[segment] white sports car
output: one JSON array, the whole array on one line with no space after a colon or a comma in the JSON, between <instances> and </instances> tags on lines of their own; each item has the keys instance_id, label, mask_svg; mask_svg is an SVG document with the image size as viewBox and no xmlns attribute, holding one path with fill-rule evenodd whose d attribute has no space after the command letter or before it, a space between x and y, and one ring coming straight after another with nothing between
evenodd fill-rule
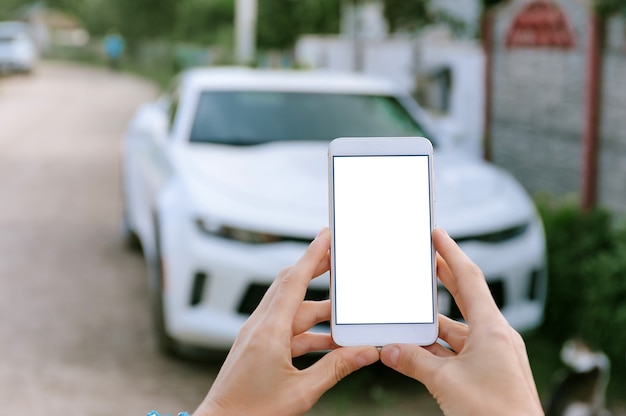
<instances>
[{"instance_id":1,"label":"white sports car","mask_svg":"<svg viewBox=\"0 0 626 416\"><path fill-rule=\"evenodd\" d=\"M522 331L536 327L542 320L545 295L546 264L543 227L529 196L509 174L496 167L447 148L419 106L403 91L390 82L353 74L336 74L324 72L255 70L242 68L192 69L180 75L158 101L143 106L132 120L125 136L123 158L124 228L126 239L140 243L147 261L158 339L163 351L174 352L181 345L201 346L218 350L229 348L240 328L279 271L296 261L320 229L328 224L327 189L327 146L333 138L351 136L426 136L435 145L435 175L438 224L446 229L485 273L494 298L512 325ZM313 280L307 296L311 299L328 298L328 275ZM460 313L445 290L440 290L439 311L460 319Z\"/></svg>"},{"instance_id":2,"label":"white sports car","mask_svg":"<svg viewBox=\"0 0 626 416\"><path fill-rule=\"evenodd\" d=\"M28 27L25 23L19 22L0 22L0 74L4 72L29 72L33 71L37 61L38 55L37 49L30 36Z\"/></svg>"}]
</instances>

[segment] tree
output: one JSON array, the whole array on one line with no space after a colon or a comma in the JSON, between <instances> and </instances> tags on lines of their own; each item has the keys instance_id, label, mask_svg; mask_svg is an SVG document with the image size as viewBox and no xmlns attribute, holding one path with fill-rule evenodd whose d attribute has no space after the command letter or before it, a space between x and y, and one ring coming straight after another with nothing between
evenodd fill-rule
<instances>
[{"instance_id":1,"label":"tree","mask_svg":"<svg viewBox=\"0 0 626 416\"><path fill-rule=\"evenodd\" d=\"M298 23L296 20L296 2L292 0L262 0L258 2L257 44L260 48L273 49L288 49L295 41L298 30Z\"/></svg>"},{"instance_id":2,"label":"tree","mask_svg":"<svg viewBox=\"0 0 626 416\"><path fill-rule=\"evenodd\" d=\"M340 15L341 11L339 0L306 0L297 2L298 6L296 10L298 20L301 24L300 34L310 33L323 34L335 34L339 33L339 29L341 17Z\"/></svg>"},{"instance_id":3,"label":"tree","mask_svg":"<svg viewBox=\"0 0 626 416\"><path fill-rule=\"evenodd\" d=\"M389 31L393 33L400 29L414 31L429 24L436 23L443 23L448 25L454 29L459 28L464 24L452 16L442 13L437 13L433 11L432 4L432 0L383 0L384 10L385 17L389 26ZM485 11L494 6L495 6L507 0L481 0L482 11ZM624 1L622 0L598 0L601 1Z\"/></svg>"},{"instance_id":4,"label":"tree","mask_svg":"<svg viewBox=\"0 0 626 416\"><path fill-rule=\"evenodd\" d=\"M178 40L189 41L203 43L210 43L217 42L220 35L225 32L232 33L234 17L234 0L179 0L176 12L176 20L173 30L173 37Z\"/></svg>"},{"instance_id":5,"label":"tree","mask_svg":"<svg viewBox=\"0 0 626 416\"><path fill-rule=\"evenodd\" d=\"M307 33L338 33L339 29L340 13L339 0L259 0L258 5L258 46L262 49L289 49L294 45L299 35Z\"/></svg>"},{"instance_id":6,"label":"tree","mask_svg":"<svg viewBox=\"0 0 626 416\"><path fill-rule=\"evenodd\" d=\"M3 0L0 4L0 20L11 20L16 18L15 14L19 9L27 4L27 2L23 0Z\"/></svg>"},{"instance_id":7,"label":"tree","mask_svg":"<svg viewBox=\"0 0 626 416\"><path fill-rule=\"evenodd\" d=\"M109 0L107 2L112 7L117 8L118 14L119 28L123 35L133 41L157 38L166 38L171 35L174 25L178 2L174 0Z\"/></svg>"},{"instance_id":8,"label":"tree","mask_svg":"<svg viewBox=\"0 0 626 416\"><path fill-rule=\"evenodd\" d=\"M593 3L595 10L601 15L606 17L617 14L621 14L626 17L626 2L623 0L594 0Z\"/></svg>"},{"instance_id":9,"label":"tree","mask_svg":"<svg viewBox=\"0 0 626 416\"><path fill-rule=\"evenodd\" d=\"M389 27L389 31L393 33L401 29L413 31L426 25L434 22L434 17L430 9L431 0L383 0L384 14Z\"/></svg>"},{"instance_id":10,"label":"tree","mask_svg":"<svg viewBox=\"0 0 626 416\"><path fill-rule=\"evenodd\" d=\"M506 0L482 0L483 10L486 10L493 6L495 6L504 2Z\"/></svg>"}]
</instances>

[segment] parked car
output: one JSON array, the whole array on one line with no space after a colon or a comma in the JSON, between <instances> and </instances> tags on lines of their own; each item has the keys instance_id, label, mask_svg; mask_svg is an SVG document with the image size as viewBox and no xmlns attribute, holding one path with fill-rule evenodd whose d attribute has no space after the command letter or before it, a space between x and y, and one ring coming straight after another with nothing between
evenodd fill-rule
<instances>
[{"instance_id":1,"label":"parked car","mask_svg":"<svg viewBox=\"0 0 626 416\"><path fill-rule=\"evenodd\" d=\"M0 73L17 72L29 73L34 70L38 57L38 53L35 45L30 36L27 24L20 22L0 22Z\"/></svg>"},{"instance_id":2,"label":"parked car","mask_svg":"<svg viewBox=\"0 0 626 416\"><path fill-rule=\"evenodd\" d=\"M158 101L141 106L128 127L123 146L124 233L128 240L140 243L146 258L158 338L163 351L176 351L180 345L193 345L219 349L229 348L240 328L279 271L296 261L320 229L328 224L327 189L327 145L332 138L350 136L426 136L435 146L435 174L438 224L446 229L485 273L496 302L514 327L522 331L536 327L542 321L546 274L544 231L530 197L513 177L500 168L468 156L449 147L417 103L391 82L359 75L306 71L279 71L238 68L191 69L181 74ZM320 299L328 297L327 274L311 282L307 298ZM456 318L462 317L447 292L440 290L439 310Z\"/></svg>"}]
</instances>

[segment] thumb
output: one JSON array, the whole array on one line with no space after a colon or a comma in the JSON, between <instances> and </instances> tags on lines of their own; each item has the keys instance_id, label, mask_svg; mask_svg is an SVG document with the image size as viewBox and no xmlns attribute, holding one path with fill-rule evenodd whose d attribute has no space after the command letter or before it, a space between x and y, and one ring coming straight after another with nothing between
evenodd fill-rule
<instances>
[{"instance_id":1,"label":"thumb","mask_svg":"<svg viewBox=\"0 0 626 416\"><path fill-rule=\"evenodd\" d=\"M309 381L310 388L316 391L317 397L319 397L345 377L359 369L374 363L379 360L379 352L376 347L344 347L336 349L328 353L312 366L303 371Z\"/></svg>"},{"instance_id":2,"label":"thumb","mask_svg":"<svg viewBox=\"0 0 626 416\"><path fill-rule=\"evenodd\" d=\"M392 344L383 347L380 352L380 360L387 366L407 376L415 379L429 386L429 382L435 374L440 365L441 358L433 354L424 348L416 345L406 344Z\"/></svg>"}]
</instances>

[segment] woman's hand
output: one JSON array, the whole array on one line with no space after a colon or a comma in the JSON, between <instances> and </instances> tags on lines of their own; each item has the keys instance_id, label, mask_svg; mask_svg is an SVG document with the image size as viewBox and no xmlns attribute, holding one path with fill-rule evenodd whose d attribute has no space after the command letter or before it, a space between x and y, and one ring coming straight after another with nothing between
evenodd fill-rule
<instances>
[{"instance_id":1,"label":"woman's hand","mask_svg":"<svg viewBox=\"0 0 626 416\"><path fill-rule=\"evenodd\" d=\"M330 319L330 301L303 301L310 280L329 270L329 255L330 233L325 228L310 245L303 257L293 266L282 271L273 283L255 311L242 328L211 389L194 416L223 415L290 415L306 413L325 392L343 378L358 369L378 361L379 353L375 347L358 347L342 348L334 344L329 334L311 333L307 331L316 324ZM292 358L310 352L332 350L309 368L300 371L292 365Z\"/></svg>"},{"instance_id":2,"label":"woman's hand","mask_svg":"<svg viewBox=\"0 0 626 416\"><path fill-rule=\"evenodd\" d=\"M388 366L423 383L435 398L446 415L499 415L543 414L522 338L507 322L495 304L481 271L443 230L437 229L433 234L434 244L439 253L437 260L438 276L453 297L468 325L460 323L440 315L439 319L440 331L438 336L449 344L451 350L436 343L427 347L402 344L385 346L381 351L381 361Z\"/></svg>"}]
</instances>

